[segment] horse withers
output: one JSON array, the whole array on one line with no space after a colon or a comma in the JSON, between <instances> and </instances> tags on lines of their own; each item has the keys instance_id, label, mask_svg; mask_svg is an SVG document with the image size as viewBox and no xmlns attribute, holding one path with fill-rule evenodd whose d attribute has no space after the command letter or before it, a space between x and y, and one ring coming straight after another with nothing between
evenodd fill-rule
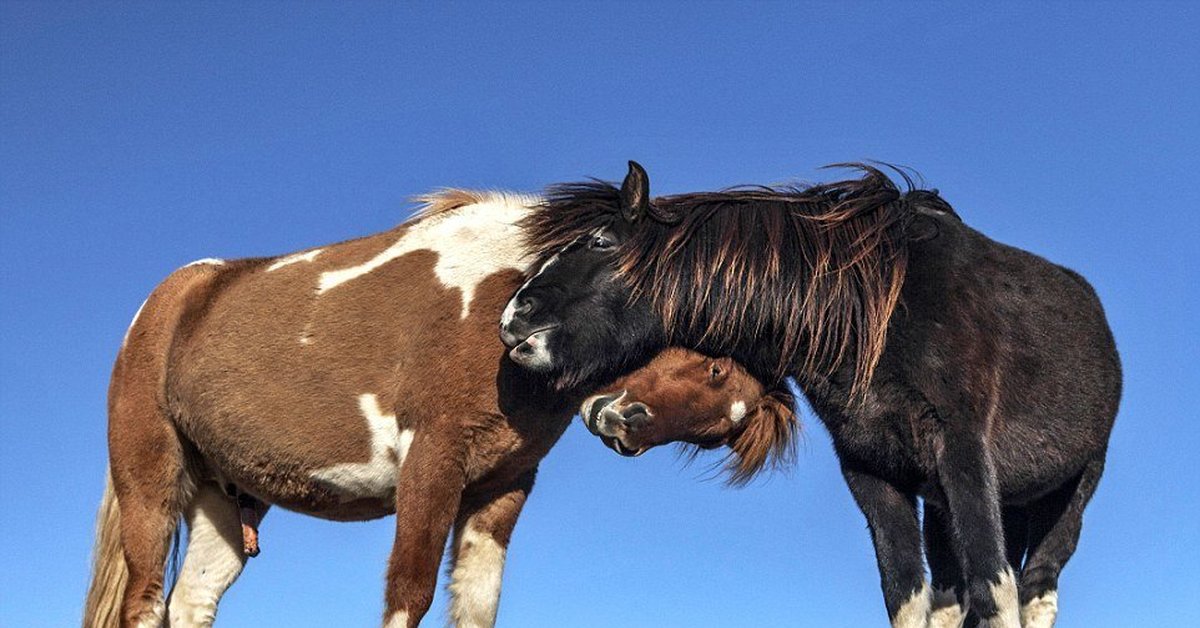
<instances>
[{"instance_id":1,"label":"horse withers","mask_svg":"<svg viewBox=\"0 0 1200 628\"><path fill-rule=\"evenodd\" d=\"M379 234L274 258L200 261L176 271L154 290L135 317L117 357L109 393L109 480L98 520L96 565L85 609L85 626L157 626L169 615L171 625L207 625L213 621L220 598L255 551L257 522L271 505L330 520L364 520L396 513L396 536L387 572L385 623L389 626L415 626L429 608L446 539L453 527L450 616L459 626L486 626L494 623L506 550L515 522L533 485L538 463L566 428L585 392L514 367L496 337L495 324L509 296L522 285L529 260L517 224L541 199L513 194L448 191L430 196L418 218ZM187 522L187 551L169 600L164 600L164 566L179 519Z\"/></svg>"},{"instance_id":2,"label":"horse withers","mask_svg":"<svg viewBox=\"0 0 1200 628\"><path fill-rule=\"evenodd\" d=\"M900 188L875 167L857 165L861 178L808 187L749 188L651 198L646 172L633 162L621 188L599 182L558 186L522 224L532 249L539 251L542 271L513 296L502 320L506 341L527 371L570 380L595 369L647 360L667 345L690 346L710 355L730 355L763 382L792 376L831 435L844 477L872 532L887 614L896 627L957 625L969 613L994 627L1051 626L1056 618L1059 575L1077 547L1084 512L1102 473L1122 386L1115 343L1096 294L1079 274L1027 252L994 241L966 225L936 191ZM926 580L924 554L929 564L933 587ZM924 500L924 529L917 509Z\"/></svg>"}]
</instances>

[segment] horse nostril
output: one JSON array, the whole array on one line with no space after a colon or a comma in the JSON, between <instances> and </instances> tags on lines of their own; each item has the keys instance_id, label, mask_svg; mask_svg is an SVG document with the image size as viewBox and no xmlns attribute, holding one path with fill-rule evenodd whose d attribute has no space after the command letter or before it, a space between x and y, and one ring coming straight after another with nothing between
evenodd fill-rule
<instances>
[{"instance_id":1,"label":"horse nostril","mask_svg":"<svg viewBox=\"0 0 1200 628\"><path fill-rule=\"evenodd\" d=\"M594 433L598 433L599 421L602 412L620 396L615 394L597 396L586 402L583 410L582 417L589 430Z\"/></svg>"},{"instance_id":2,"label":"horse nostril","mask_svg":"<svg viewBox=\"0 0 1200 628\"><path fill-rule=\"evenodd\" d=\"M517 305L514 311L517 315L524 316L530 315L537 311L540 302L534 297L530 296L523 296L518 300Z\"/></svg>"},{"instance_id":3,"label":"horse nostril","mask_svg":"<svg viewBox=\"0 0 1200 628\"><path fill-rule=\"evenodd\" d=\"M649 419L653 416L648 406L640 402L634 402L621 410L621 415L625 422L630 424L643 422Z\"/></svg>"}]
</instances>

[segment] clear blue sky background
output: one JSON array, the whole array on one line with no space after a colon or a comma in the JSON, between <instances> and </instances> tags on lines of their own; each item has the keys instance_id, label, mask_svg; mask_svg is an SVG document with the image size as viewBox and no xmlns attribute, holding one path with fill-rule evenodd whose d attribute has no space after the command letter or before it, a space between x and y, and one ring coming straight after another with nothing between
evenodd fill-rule
<instances>
[{"instance_id":1,"label":"clear blue sky background","mask_svg":"<svg viewBox=\"0 0 1200 628\"><path fill-rule=\"evenodd\" d=\"M1087 516L1080 549L1063 576L1061 627L1200 625L1197 368L1200 133L1200 15L1194 3L1019 4L969 10L954 4L681 5L669 4L378 5L365 3L50 4L0 3L0 428L0 625L64 626L76 623L86 582L94 513L105 471L105 390L112 360L131 316L150 289L172 269L196 258L274 254L382 230L408 216L407 197L443 185L529 190L590 175L618 179L630 157L648 166L656 194L820 177L824 163L873 157L912 165L984 233L1077 269L1093 282L1105 303L1125 363L1126 387L1103 481ZM883 626L885 619L869 536L836 468L826 431L808 414L801 458L794 470L738 491L704 479L703 464L684 468L667 449L633 461L618 458L574 424L546 461L513 543L499 619L505 626ZM263 525L263 550L224 601L219 618L223 626L366 626L378 622L393 521L338 525L275 510ZM439 626L446 604L441 592L427 624Z\"/></svg>"}]
</instances>

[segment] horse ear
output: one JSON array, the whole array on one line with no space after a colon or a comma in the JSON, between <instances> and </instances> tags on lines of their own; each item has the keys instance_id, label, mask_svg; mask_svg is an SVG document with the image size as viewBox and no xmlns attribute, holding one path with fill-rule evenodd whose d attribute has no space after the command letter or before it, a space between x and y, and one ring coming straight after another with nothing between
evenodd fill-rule
<instances>
[{"instance_id":1,"label":"horse ear","mask_svg":"<svg viewBox=\"0 0 1200 628\"><path fill-rule=\"evenodd\" d=\"M622 215L627 222L634 223L647 214L649 207L649 188L648 175L642 166L633 160L628 162L629 170L621 186L620 194Z\"/></svg>"}]
</instances>

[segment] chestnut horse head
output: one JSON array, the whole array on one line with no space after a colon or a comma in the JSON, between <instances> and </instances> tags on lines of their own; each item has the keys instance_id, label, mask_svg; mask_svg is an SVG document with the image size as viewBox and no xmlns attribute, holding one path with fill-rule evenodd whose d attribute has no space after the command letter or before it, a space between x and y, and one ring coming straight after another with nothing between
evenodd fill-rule
<instances>
[{"instance_id":1,"label":"chestnut horse head","mask_svg":"<svg viewBox=\"0 0 1200 628\"><path fill-rule=\"evenodd\" d=\"M731 482L740 484L749 480L766 467L790 460L798 427L791 393L782 384L770 390L731 358L714 358L686 349L671 347L660 353L644 367L619 379L584 401L580 414L589 430L621 455L636 456L655 446L673 442L687 443L702 449L713 449L724 445L732 449L728 467Z\"/></svg>"}]
</instances>

